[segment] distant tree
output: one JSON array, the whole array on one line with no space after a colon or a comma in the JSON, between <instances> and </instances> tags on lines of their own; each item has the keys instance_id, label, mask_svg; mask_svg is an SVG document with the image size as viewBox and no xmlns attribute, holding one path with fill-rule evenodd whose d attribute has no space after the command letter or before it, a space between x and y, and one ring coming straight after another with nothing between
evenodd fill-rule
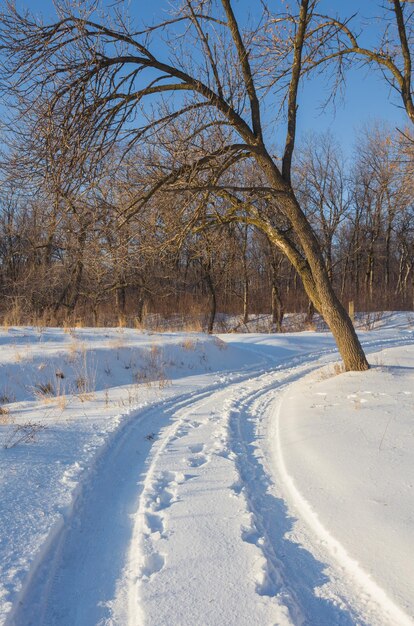
<instances>
[{"instance_id":1,"label":"distant tree","mask_svg":"<svg viewBox=\"0 0 414 626\"><path fill-rule=\"evenodd\" d=\"M331 133L321 135L308 135L304 141L296 160L296 184L299 190L298 194L307 215L312 222L317 233L322 246L330 279L333 280L335 259L334 255L335 240L341 223L345 220L350 204L350 198L345 163L339 147Z\"/></svg>"}]
</instances>

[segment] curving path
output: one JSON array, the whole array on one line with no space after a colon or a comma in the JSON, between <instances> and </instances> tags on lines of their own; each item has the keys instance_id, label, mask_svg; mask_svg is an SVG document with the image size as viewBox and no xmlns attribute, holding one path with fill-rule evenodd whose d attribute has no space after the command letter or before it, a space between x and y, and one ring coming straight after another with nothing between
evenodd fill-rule
<instances>
[{"instance_id":1,"label":"curving path","mask_svg":"<svg viewBox=\"0 0 414 626\"><path fill-rule=\"evenodd\" d=\"M278 428L284 392L296 381L331 358L325 351L241 375L237 373L215 386L163 402L139 412L119 429L96 463L64 524L41 563L36 566L7 622L8 626L90 626L94 625L147 626L250 626L304 624L323 626L365 624L380 626L412 622L362 575L356 576L340 546L324 541L323 527L307 523L305 503L298 525L291 512L292 489L278 444ZM381 341L371 345L370 350L381 348Z\"/></svg>"}]
</instances>

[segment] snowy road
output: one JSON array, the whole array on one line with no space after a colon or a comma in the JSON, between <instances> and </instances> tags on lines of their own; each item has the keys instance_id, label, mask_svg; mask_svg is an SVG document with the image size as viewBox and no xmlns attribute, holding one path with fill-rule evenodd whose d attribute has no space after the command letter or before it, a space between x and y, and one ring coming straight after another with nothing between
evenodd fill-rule
<instances>
[{"instance_id":1,"label":"snowy road","mask_svg":"<svg viewBox=\"0 0 414 626\"><path fill-rule=\"evenodd\" d=\"M243 624L290 623L289 614L299 623L299 605L279 574L280 564L275 554L274 537L268 536L267 525L278 518L278 510L269 512L270 518L259 520L251 494L262 481L258 475L244 476L255 456L237 425L237 408L267 397L287 378L296 377L310 368L305 366L280 370L278 374L260 374L234 384L221 383L219 390L206 390L166 402L141 413L120 431L94 469L62 531L39 566L10 621L15 624L51 625L98 624L171 624L171 614L180 609L179 624ZM248 454L240 467L237 461L240 445ZM286 520L280 530L288 529Z\"/></svg>"},{"instance_id":2,"label":"snowy road","mask_svg":"<svg viewBox=\"0 0 414 626\"><path fill-rule=\"evenodd\" d=\"M414 624L408 615L362 568L335 537L330 534L291 479L284 458L279 431L286 399L294 387L311 373L332 360L332 347L270 365L272 352L246 345L247 350L257 350L267 363L255 371L223 375L219 383L159 402L133 415L116 431L85 480L59 532L32 571L6 624L18 626L73 626L102 625L195 626L312 625L323 626L366 624L376 626ZM403 339L371 340L370 350L403 343Z\"/></svg>"}]
</instances>

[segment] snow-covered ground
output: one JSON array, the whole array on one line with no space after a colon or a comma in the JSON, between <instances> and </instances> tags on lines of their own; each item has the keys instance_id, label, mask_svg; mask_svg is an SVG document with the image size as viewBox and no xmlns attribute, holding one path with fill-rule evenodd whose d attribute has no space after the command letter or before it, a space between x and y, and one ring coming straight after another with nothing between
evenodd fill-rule
<instances>
[{"instance_id":1,"label":"snow-covered ground","mask_svg":"<svg viewBox=\"0 0 414 626\"><path fill-rule=\"evenodd\" d=\"M414 315L403 313L378 316L360 335L373 368L367 373L341 373L334 342L328 333L232 334L209 337L200 334L139 332L128 329L78 329L72 330L12 328L0 332L0 488L0 623L19 626L131 625L166 626L362 625L414 625ZM28 442L18 442L27 433Z\"/></svg>"}]
</instances>

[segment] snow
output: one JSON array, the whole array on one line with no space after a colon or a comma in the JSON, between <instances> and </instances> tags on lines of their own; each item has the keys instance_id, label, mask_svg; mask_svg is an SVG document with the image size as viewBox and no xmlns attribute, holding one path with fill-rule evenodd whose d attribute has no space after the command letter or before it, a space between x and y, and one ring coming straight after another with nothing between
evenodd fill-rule
<instances>
[{"instance_id":1,"label":"snow","mask_svg":"<svg viewBox=\"0 0 414 626\"><path fill-rule=\"evenodd\" d=\"M384 613L389 612L389 623L411 623L403 614L414 616L414 599L412 585L414 578L414 531L414 501L413 497L414 467L412 454L414 447L414 345L403 348L389 349L374 356L373 362L380 362L365 375L350 373L320 381L322 372L314 373L289 389L279 407L279 459L290 496L298 509L325 541L332 555L366 592L377 597Z\"/></svg>"},{"instance_id":2,"label":"snow","mask_svg":"<svg viewBox=\"0 0 414 626\"><path fill-rule=\"evenodd\" d=\"M146 625L150 626L304 624L323 626L361 624L376 626L414 624L414 568L411 557L414 552L414 421L414 325L409 313L386 313L358 332L374 367L366 373L340 373L334 341L328 332L269 334L225 334L214 337L188 333L154 333L123 329L51 329L11 328L0 332L0 439L10 447L0 449L0 625ZM29 442L13 445L16 425L30 422L47 426Z\"/></svg>"}]
</instances>

